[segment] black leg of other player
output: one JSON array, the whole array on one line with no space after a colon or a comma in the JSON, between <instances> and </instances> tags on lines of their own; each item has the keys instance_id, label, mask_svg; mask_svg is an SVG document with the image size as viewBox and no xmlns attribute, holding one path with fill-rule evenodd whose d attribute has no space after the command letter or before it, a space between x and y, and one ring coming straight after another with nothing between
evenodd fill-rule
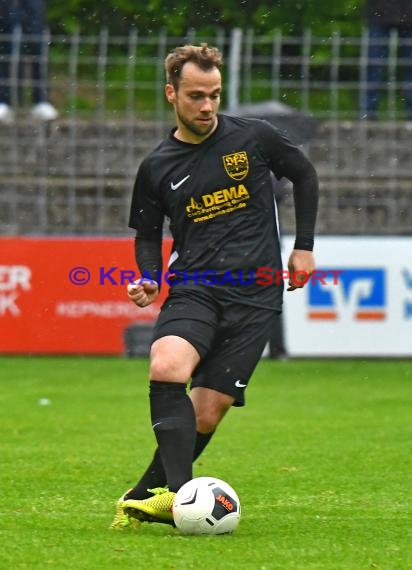
<instances>
[{"instance_id":1,"label":"black leg of other player","mask_svg":"<svg viewBox=\"0 0 412 570\"><path fill-rule=\"evenodd\" d=\"M157 448L150 464L141 478L126 496L125 499L134 499L139 500L148 498L153 495L147 490L158 487L164 487L166 484L166 477L160 455L159 448ZM205 434L197 432L196 437L193 459L194 462L201 454L210 441L215 431Z\"/></svg>"}]
</instances>

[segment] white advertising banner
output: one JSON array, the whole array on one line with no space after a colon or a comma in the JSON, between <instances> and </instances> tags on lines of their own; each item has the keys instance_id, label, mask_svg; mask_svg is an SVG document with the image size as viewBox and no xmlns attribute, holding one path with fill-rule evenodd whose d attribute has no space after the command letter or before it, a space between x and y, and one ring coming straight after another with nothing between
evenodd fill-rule
<instances>
[{"instance_id":1,"label":"white advertising banner","mask_svg":"<svg viewBox=\"0 0 412 570\"><path fill-rule=\"evenodd\" d=\"M306 357L360 356L383 357L412 357L412 237L357 237L345 236L335 237L319 236L316 240L315 250L316 272L303 289L284 293L284 316L286 344L289 356ZM281 241L285 268L287 267L287 258L293 246L293 239L286 237Z\"/></svg>"}]
</instances>

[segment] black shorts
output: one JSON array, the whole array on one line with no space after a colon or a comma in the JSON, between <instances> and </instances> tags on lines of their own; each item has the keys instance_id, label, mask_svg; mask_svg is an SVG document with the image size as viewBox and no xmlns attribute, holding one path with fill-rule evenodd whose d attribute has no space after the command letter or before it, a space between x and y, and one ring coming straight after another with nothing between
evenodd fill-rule
<instances>
[{"instance_id":1,"label":"black shorts","mask_svg":"<svg viewBox=\"0 0 412 570\"><path fill-rule=\"evenodd\" d=\"M245 402L244 392L280 315L279 311L259 306L259 302L242 301L226 287L196 286L198 287L172 286L154 328L153 341L168 335L174 335L183 338L193 345L200 355L201 361L193 373L191 388L198 387L210 388L231 396L235 399L234 406L243 406Z\"/></svg>"}]
</instances>

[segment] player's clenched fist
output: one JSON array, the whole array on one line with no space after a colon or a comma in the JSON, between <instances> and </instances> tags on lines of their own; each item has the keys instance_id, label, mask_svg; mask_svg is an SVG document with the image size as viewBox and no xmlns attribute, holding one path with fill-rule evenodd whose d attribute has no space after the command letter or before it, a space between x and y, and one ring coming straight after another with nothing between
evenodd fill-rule
<instances>
[{"instance_id":1,"label":"player's clenched fist","mask_svg":"<svg viewBox=\"0 0 412 570\"><path fill-rule=\"evenodd\" d=\"M315 268L315 261L312 251L294 249L291 254L288 261L289 279L289 286L287 291L293 291L304 286L308 281Z\"/></svg>"},{"instance_id":2,"label":"player's clenched fist","mask_svg":"<svg viewBox=\"0 0 412 570\"><path fill-rule=\"evenodd\" d=\"M127 289L127 294L129 299L134 302L137 306L141 307L145 307L151 304L155 300L159 293L159 288L157 283L153 281L143 280L139 280L128 284Z\"/></svg>"}]
</instances>

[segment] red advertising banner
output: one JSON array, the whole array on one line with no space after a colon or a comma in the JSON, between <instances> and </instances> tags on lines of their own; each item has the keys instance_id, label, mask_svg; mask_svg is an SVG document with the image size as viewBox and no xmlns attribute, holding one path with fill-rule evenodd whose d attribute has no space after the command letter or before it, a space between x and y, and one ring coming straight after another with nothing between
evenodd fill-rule
<instances>
[{"instance_id":1,"label":"red advertising banner","mask_svg":"<svg viewBox=\"0 0 412 570\"><path fill-rule=\"evenodd\" d=\"M134 256L134 243L132 238L0 238L0 354L125 354L124 334L126 329L135 323L149 324L155 320L167 292L167 286L163 283L161 294L155 303L141 310L127 299L126 290L129 277L138 277ZM164 258L168 260L171 244L168 240L164 245Z\"/></svg>"}]
</instances>

